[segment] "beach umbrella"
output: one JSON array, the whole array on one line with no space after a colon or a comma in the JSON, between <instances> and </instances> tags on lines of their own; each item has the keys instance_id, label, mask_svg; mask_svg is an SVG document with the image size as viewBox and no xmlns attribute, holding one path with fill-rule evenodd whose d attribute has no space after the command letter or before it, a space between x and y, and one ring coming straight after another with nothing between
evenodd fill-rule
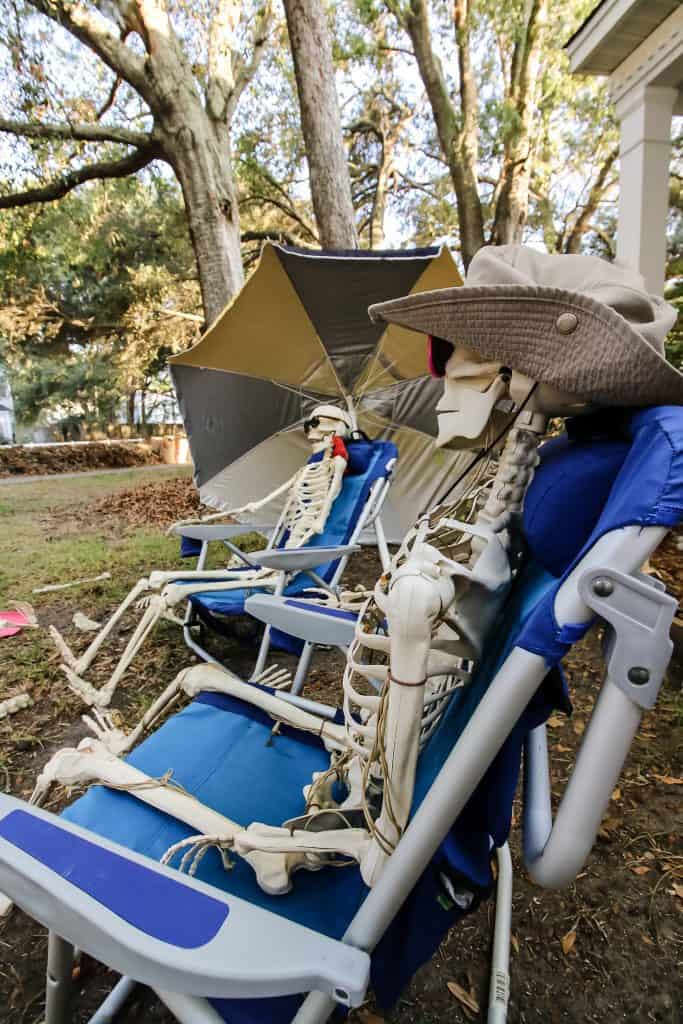
<instances>
[{"instance_id":1,"label":"beach umbrella","mask_svg":"<svg viewBox=\"0 0 683 1024\"><path fill-rule=\"evenodd\" d=\"M428 375L426 351L422 354L404 327L371 323L366 310L371 304L403 295L462 284L447 247L391 251L311 251L267 243L256 269L238 294L192 349L171 358L170 365L186 429L202 502L219 509L235 507L260 498L295 473L310 453L301 424L317 403L334 403L350 410L359 428L372 438L391 440L400 448L399 467L382 517L388 537L397 541L462 462L461 454L435 449L436 421L434 410L441 386ZM277 515L275 503L263 513Z\"/></svg>"}]
</instances>

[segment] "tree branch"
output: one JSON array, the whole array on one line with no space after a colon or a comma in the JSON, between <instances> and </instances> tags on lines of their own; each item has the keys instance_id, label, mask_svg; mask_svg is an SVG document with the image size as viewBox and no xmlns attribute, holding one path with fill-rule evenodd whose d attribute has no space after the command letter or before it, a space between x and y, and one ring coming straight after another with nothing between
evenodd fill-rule
<instances>
[{"instance_id":1,"label":"tree branch","mask_svg":"<svg viewBox=\"0 0 683 1024\"><path fill-rule=\"evenodd\" d=\"M66 29L75 37L99 56L111 69L118 76L124 79L149 102L152 97L152 90L146 76L144 60L130 49L121 38L110 32L94 14L79 3L70 3L65 0L27 0L32 7Z\"/></svg>"},{"instance_id":2,"label":"tree branch","mask_svg":"<svg viewBox=\"0 0 683 1024\"><path fill-rule=\"evenodd\" d=\"M44 186L9 195L0 196L0 209L6 209L26 206L32 204L57 200L87 181L127 177L146 166L154 160L162 156L160 149L155 143L150 143L119 160L103 161L80 168L63 176Z\"/></svg>"},{"instance_id":3,"label":"tree branch","mask_svg":"<svg viewBox=\"0 0 683 1024\"><path fill-rule=\"evenodd\" d=\"M255 26L252 38L252 53L251 58L247 63L238 56L234 61L233 72L234 81L232 90L227 102L226 113L227 121L231 121L242 94L254 77L265 54L268 39L274 20L274 10L270 0L266 1Z\"/></svg>"},{"instance_id":4,"label":"tree branch","mask_svg":"<svg viewBox=\"0 0 683 1024\"><path fill-rule=\"evenodd\" d=\"M580 213L564 241L563 251L567 253L578 253L580 249L581 239L586 232L602 198L609 186L608 177L619 154L619 147L615 146L607 155L601 166L589 193L587 200Z\"/></svg>"},{"instance_id":5,"label":"tree branch","mask_svg":"<svg viewBox=\"0 0 683 1024\"><path fill-rule=\"evenodd\" d=\"M94 124L81 124L77 125L49 123L27 123L9 120L0 118L0 131L21 137L40 138L51 138L92 142L112 142L139 147L147 146L151 141L151 136L121 128L103 126Z\"/></svg>"}]
</instances>

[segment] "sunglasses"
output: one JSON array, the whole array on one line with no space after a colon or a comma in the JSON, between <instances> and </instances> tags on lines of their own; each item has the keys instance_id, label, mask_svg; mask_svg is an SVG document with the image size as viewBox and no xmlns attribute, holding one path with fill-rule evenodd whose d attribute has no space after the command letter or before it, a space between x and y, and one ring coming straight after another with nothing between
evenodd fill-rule
<instances>
[{"instance_id":1,"label":"sunglasses","mask_svg":"<svg viewBox=\"0 0 683 1024\"><path fill-rule=\"evenodd\" d=\"M444 339L434 336L428 336L428 348L427 352L428 360L428 366L431 376L437 379L441 379L445 376L446 370L446 365L455 349L454 345ZM509 382L513 372L506 366L500 366L499 373L505 382Z\"/></svg>"},{"instance_id":2,"label":"sunglasses","mask_svg":"<svg viewBox=\"0 0 683 1024\"><path fill-rule=\"evenodd\" d=\"M454 350L453 344L441 338L429 335L427 341L427 349L428 365L429 371L432 377L439 379L444 377L446 365Z\"/></svg>"}]
</instances>

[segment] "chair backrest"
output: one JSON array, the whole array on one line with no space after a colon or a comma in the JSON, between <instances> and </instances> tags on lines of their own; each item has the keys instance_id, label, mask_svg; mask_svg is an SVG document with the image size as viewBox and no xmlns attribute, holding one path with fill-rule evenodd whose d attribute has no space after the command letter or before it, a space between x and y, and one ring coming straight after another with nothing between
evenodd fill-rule
<instances>
[{"instance_id":1,"label":"chair backrest","mask_svg":"<svg viewBox=\"0 0 683 1024\"><path fill-rule=\"evenodd\" d=\"M591 436L590 423L584 424L578 437L569 424L569 434L545 444L541 449L541 461L524 503L524 531L530 554L525 569L518 575L496 629L496 637L505 636L505 643L491 644L468 687L457 692L419 760L414 807L418 806L509 652L516 646L545 656L550 672L483 778L452 830L444 849L453 868L481 885L490 884L489 835L498 846L506 840L510 825L512 802L518 779L522 746L527 733L545 720L553 709L570 710L568 692L557 662L588 627L558 630L553 611L554 597L569 573L603 534L620 527L638 524L676 526L683 518L683 407L658 407L614 415L610 437L605 437L598 423L598 437Z\"/></svg>"},{"instance_id":2,"label":"chair backrest","mask_svg":"<svg viewBox=\"0 0 683 1024\"><path fill-rule=\"evenodd\" d=\"M333 503L324 532L311 538L305 547L320 547L347 545L359 531L361 520L373 486L377 481L386 479L390 473L392 464L398 457L398 450L392 442L378 441L350 441L347 446L349 454L349 466L343 480L341 492ZM339 564L336 560L316 568L316 574L327 583L331 581ZM312 579L301 579L300 584L295 581L293 589L287 588L285 592L289 595L300 592L307 587L316 586ZM286 541L286 535L278 542L281 547ZM302 573L296 579L307 575Z\"/></svg>"},{"instance_id":3,"label":"chair backrest","mask_svg":"<svg viewBox=\"0 0 683 1024\"><path fill-rule=\"evenodd\" d=\"M346 445L349 456L348 467L343 479L341 492L333 504L324 532L310 539L305 547L336 546L348 543L356 532L359 517L363 514L371 489L377 480L386 479L391 471L391 463L398 458L398 450L393 443L384 441L351 440ZM195 557L200 554L202 542L182 536L180 546L180 557ZM320 567L317 574L327 582L332 578L339 562L332 562ZM274 546L283 548L289 534L284 530ZM312 455L308 462L319 461L320 456ZM313 585L309 578L306 585Z\"/></svg>"}]
</instances>

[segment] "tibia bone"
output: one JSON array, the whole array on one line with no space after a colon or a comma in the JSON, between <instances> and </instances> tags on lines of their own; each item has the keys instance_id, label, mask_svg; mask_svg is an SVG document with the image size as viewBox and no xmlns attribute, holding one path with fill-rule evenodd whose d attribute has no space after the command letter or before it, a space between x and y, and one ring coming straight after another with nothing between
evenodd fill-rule
<instances>
[{"instance_id":1,"label":"tibia bone","mask_svg":"<svg viewBox=\"0 0 683 1024\"><path fill-rule=\"evenodd\" d=\"M180 820L198 832L205 834L219 834L231 843L241 826L204 805L200 801L173 784L172 779L154 779L114 755L98 740L87 738L76 748L64 748L53 756L39 775L31 802L41 802L53 784L57 783L67 786L101 784L117 790L127 791L144 802Z\"/></svg>"}]
</instances>

